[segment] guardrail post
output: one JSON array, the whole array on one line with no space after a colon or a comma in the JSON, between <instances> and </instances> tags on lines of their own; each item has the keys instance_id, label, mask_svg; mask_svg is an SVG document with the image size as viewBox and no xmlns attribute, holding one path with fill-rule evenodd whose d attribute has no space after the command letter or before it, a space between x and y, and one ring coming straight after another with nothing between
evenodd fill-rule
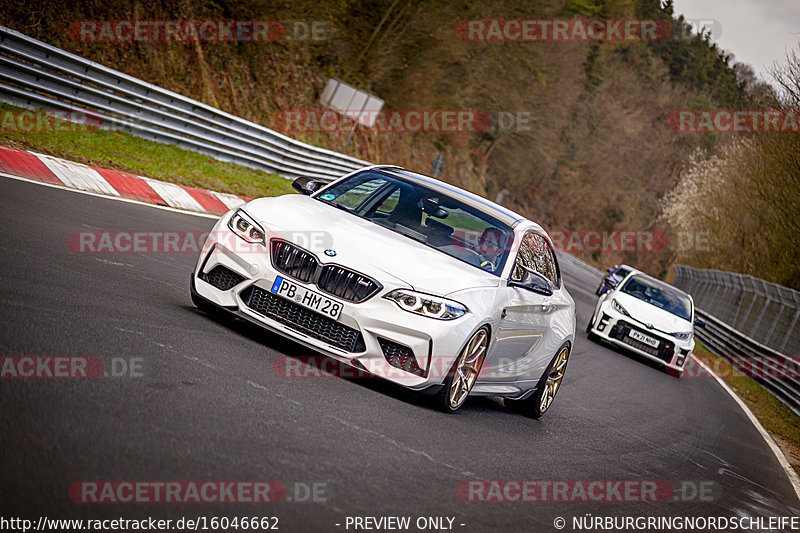
<instances>
[{"instance_id":1,"label":"guardrail post","mask_svg":"<svg viewBox=\"0 0 800 533\"><path fill-rule=\"evenodd\" d=\"M800 317L800 308L798 308L794 315L792 320L789 326L784 335L780 345L778 348L779 351L784 353L788 342L795 327Z\"/></svg>"},{"instance_id":2,"label":"guardrail post","mask_svg":"<svg viewBox=\"0 0 800 533\"><path fill-rule=\"evenodd\" d=\"M752 278L754 285L755 285L756 280L762 284L763 294L763 299L764 301L761 310L758 317L752 326L748 336L754 337L762 320L765 315L769 302L766 290L764 287L764 282L756 278Z\"/></svg>"}]
</instances>

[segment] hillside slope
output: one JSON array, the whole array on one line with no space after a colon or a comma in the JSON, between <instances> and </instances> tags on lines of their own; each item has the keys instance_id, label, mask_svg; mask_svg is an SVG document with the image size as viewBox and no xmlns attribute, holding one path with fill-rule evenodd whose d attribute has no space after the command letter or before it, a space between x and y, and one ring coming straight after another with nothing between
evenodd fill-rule
<instances>
[{"instance_id":1,"label":"hillside slope","mask_svg":"<svg viewBox=\"0 0 800 533\"><path fill-rule=\"evenodd\" d=\"M698 146L713 152L717 139L708 135L680 134L668 128L666 119L671 111L684 108L746 105L748 95L729 59L704 38L686 32L683 23L674 19L670 3L662 6L659 0L498 0L483 2L420 0L348 0L324 2L220 1L211 3L188 0L55 1L46 3L24 0L11 3L0 10L0 23L122 71L254 121L280 129L295 138L340 151L349 131L289 131L281 118L288 111L320 111L319 96L328 77L333 75L382 97L388 110L476 110L495 118L488 131L469 132L357 130L347 153L370 161L400 164L427 174L436 155L445 154L444 179L492 198L506 188L505 204L542 223L547 229L568 232L629 230L642 231L665 230L658 221L660 199L674 186L682 163ZM86 42L76 37L75 24L87 20L282 20L290 30L296 27L291 21L314 22L327 30L320 40L236 43ZM668 41L652 43L587 42L478 42L465 39L456 32L460 21L475 19L559 19L576 17L611 19L651 18L668 20L680 30ZM600 264L626 261L663 276L675 251L591 249L581 255ZM512 127L498 127L497 117L526 119Z\"/></svg>"}]
</instances>

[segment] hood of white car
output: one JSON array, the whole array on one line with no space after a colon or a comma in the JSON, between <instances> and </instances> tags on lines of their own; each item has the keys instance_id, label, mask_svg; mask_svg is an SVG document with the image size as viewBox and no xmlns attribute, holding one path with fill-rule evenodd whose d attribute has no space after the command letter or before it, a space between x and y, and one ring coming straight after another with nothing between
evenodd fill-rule
<instances>
[{"instance_id":1,"label":"hood of white car","mask_svg":"<svg viewBox=\"0 0 800 533\"><path fill-rule=\"evenodd\" d=\"M499 278L398 233L304 195L286 195L281 197L256 199L244 207L245 211L264 227L268 239L278 237L294 243L314 253L321 263L334 263L357 270L385 284L389 275L397 283L419 291L439 295L446 295L457 290L479 287L496 287L501 282ZM335 252L335 256L326 255L326 249Z\"/></svg>"},{"instance_id":2,"label":"hood of white car","mask_svg":"<svg viewBox=\"0 0 800 533\"><path fill-rule=\"evenodd\" d=\"M688 332L694 330L691 322L659 308L635 297L621 292L616 292L613 296L630 314L635 319L646 324L650 324L656 329L669 333Z\"/></svg>"}]
</instances>

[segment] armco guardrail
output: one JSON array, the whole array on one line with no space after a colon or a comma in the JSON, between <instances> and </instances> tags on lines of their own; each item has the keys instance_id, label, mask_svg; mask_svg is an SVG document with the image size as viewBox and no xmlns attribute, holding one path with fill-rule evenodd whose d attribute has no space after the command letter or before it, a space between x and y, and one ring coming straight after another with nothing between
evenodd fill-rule
<instances>
[{"instance_id":1,"label":"armco guardrail","mask_svg":"<svg viewBox=\"0 0 800 533\"><path fill-rule=\"evenodd\" d=\"M747 275L708 269L696 269L682 265L675 265L676 275L674 285L693 295L696 306L711 314L729 326L761 344L767 346L780 353L789 354L800 354L800 292Z\"/></svg>"},{"instance_id":2,"label":"armco guardrail","mask_svg":"<svg viewBox=\"0 0 800 533\"><path fill-rule=\"evenodd\" d=\"M800 292L747 275L714 270L695 269L684 265L676 265L674 284L692 295L700 317L707 321L707 328L695 328L696 335L710 351L733 362L745 375L752 376L800 416L800 357L796 356L800 347Z\"/></svg>"},{"instance_id":3,"label":"armco guardrail","mask_svg":"<svg viewBox=\"0 0 800 533\"><path fill-rule=\"evenodd\" d=\"M706 328L695 328L696 336L700 339L704 346L717 355L730 361L745 375L752 377L790 407L793 412L800 417L800 367L798 358L785 355L755 341L704 311L697 309L697 315L707 322Z\"/></svg>"},{"instance_id":4,"label":"armco guardrail","mask_svg":"<svg viewBox=\"0 0 800 533\"><path fill-rule=\"evenodd\" d=\"M338 153L302 143L264 127L49 45L0 25L0 100L29 108L42 108L85 113L98 117L106 127L128 132L137 136L203 153L219 160L233 162L287 177L307 176L329 181L370 163Z\"/></svg>"}]
</instances>

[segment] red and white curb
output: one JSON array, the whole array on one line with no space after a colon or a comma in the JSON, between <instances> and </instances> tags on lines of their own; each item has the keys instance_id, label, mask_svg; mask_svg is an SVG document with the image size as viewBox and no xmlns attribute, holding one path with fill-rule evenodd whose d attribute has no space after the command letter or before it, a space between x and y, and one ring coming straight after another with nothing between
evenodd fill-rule
<instances>
[{"instance_id":1,"label":"red and white curb","mask_svg":"<svg viewBox=\"0 0 800 533\"><path fill-rule=\"evenodd\" d=\"M195 212L218 215L246 202L248 198L160 181L120 171L94 167L46 155L0 146L0 173L80 190L102 195L113 196L141 202Z\"/></svg>"}]
</instances>

